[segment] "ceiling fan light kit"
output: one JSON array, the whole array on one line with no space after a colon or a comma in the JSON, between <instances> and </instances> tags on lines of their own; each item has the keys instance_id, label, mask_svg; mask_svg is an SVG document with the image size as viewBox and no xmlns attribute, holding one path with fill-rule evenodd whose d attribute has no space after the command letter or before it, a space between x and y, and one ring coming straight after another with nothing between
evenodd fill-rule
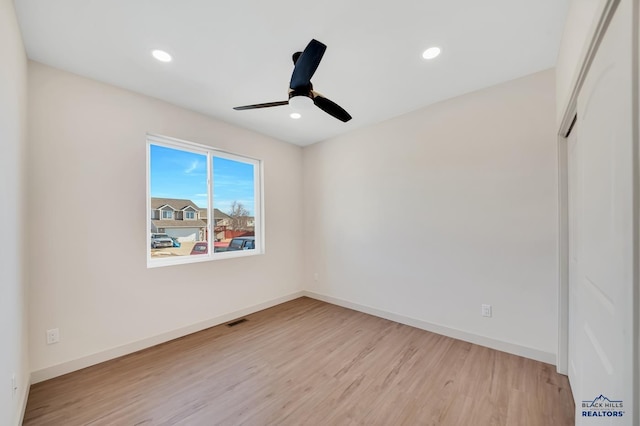
<instances>
[{"instance_id":1,"label":"ceiling fan light kit","mask_svg":"<svg viewBox=\"0 0 640 426\"><path fill-rule=\"evenodd\" d=\"M351 115L339 105L313 90L313 86L310 80L318 67L326 49L326 45L314 39L312 39L303 52L295 52L292 57L294 64L294 69L290 80L288 100L282 101L258 104L234 107L235 110L242 110L255 109L287 105L291 105L297 112L301 110L308 110L312 103L319 108L330 115L344 122L351 120Z\"/></svg>"},{"instance_id":2,"label":"ceiling fan light kit","mask_svg":"<svg viewBox=\"0 0 640 426\"><path fill-rule=\"evenodd\" d=\"M305 95L297 95L289 98L289 105L296 111L303 111L310 110L314 104L312 99Z\"/></svg>"}]
</instances>

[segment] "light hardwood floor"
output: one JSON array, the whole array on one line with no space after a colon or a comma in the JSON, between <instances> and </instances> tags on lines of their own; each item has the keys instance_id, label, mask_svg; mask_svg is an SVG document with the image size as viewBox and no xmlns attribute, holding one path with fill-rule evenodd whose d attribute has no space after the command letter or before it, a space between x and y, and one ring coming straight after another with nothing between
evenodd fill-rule
<instances>
[{"instance_id":1,"label":"light hardwood floor","mask_svg":"<svg viewBox=\"0 0 640 426\"><path fill-rule=\"evenodd\" d=\"M573 424L574 408L567 378L556 373L553 366L438 335L308 298L302 298L247 316L248 321L233 327L217 326L155 347L31 386L24 425L291 425L533 425L556 426Z\"/></svg>"}]
</instances>

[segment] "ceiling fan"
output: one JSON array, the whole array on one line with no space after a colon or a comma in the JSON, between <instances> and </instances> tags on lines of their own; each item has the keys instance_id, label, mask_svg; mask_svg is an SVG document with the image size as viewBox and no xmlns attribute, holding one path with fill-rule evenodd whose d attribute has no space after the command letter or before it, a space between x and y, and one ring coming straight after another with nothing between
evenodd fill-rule
<instances>
[{"instance_id":1,"label":"ceiling fan","mask_svg":"<svg viewBox=\"0 0 640 426\"><path fill-rule=\"evenodd\" d=\"M346 122L352 119L350 114L337 104L313 90L313 86L310 80L318 67L326 49L326 45L314 39L312 39L303 52L297 52L293 54L294 69L291 78L289 87L288 100L258 104L234 107L235 110L246 110L279 106L291 104L295 106L298 104L304 108L310 102L328 114L344 122Z\"/></svg>"}]
</instances>

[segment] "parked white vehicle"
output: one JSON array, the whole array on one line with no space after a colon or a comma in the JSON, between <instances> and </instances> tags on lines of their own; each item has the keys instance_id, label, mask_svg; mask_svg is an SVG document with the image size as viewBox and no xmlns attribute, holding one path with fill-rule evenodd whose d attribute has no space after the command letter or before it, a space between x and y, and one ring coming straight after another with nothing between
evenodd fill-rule
<instances>
[{"instance_id":1,"label":"parked white vehicle","mask_svg":"<svg viewBox=\"0 0 640 426\"><path fill-rule=\"evenodd\" d=\"M151 233L151 248L173 247L173 239L166 234L160 233Z\"/></svg>"}]
</instances>

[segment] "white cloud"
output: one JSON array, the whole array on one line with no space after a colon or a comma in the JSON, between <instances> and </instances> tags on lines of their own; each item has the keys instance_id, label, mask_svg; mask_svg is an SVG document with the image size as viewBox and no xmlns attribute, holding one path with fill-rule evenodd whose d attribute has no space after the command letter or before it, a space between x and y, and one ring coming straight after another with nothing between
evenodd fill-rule
<instances>
[{"instance_id":1,"label":"white cloud","mask_svg":"<svg viewBox=\"0 0 640 426\"><path fill-rule=\"evenodd\" d=\"M198 162L199 161L195 160L190 164L192 165L183 172L187 174L188 174L194 171L198 166Z\"/></svg>"}]
</instances>

